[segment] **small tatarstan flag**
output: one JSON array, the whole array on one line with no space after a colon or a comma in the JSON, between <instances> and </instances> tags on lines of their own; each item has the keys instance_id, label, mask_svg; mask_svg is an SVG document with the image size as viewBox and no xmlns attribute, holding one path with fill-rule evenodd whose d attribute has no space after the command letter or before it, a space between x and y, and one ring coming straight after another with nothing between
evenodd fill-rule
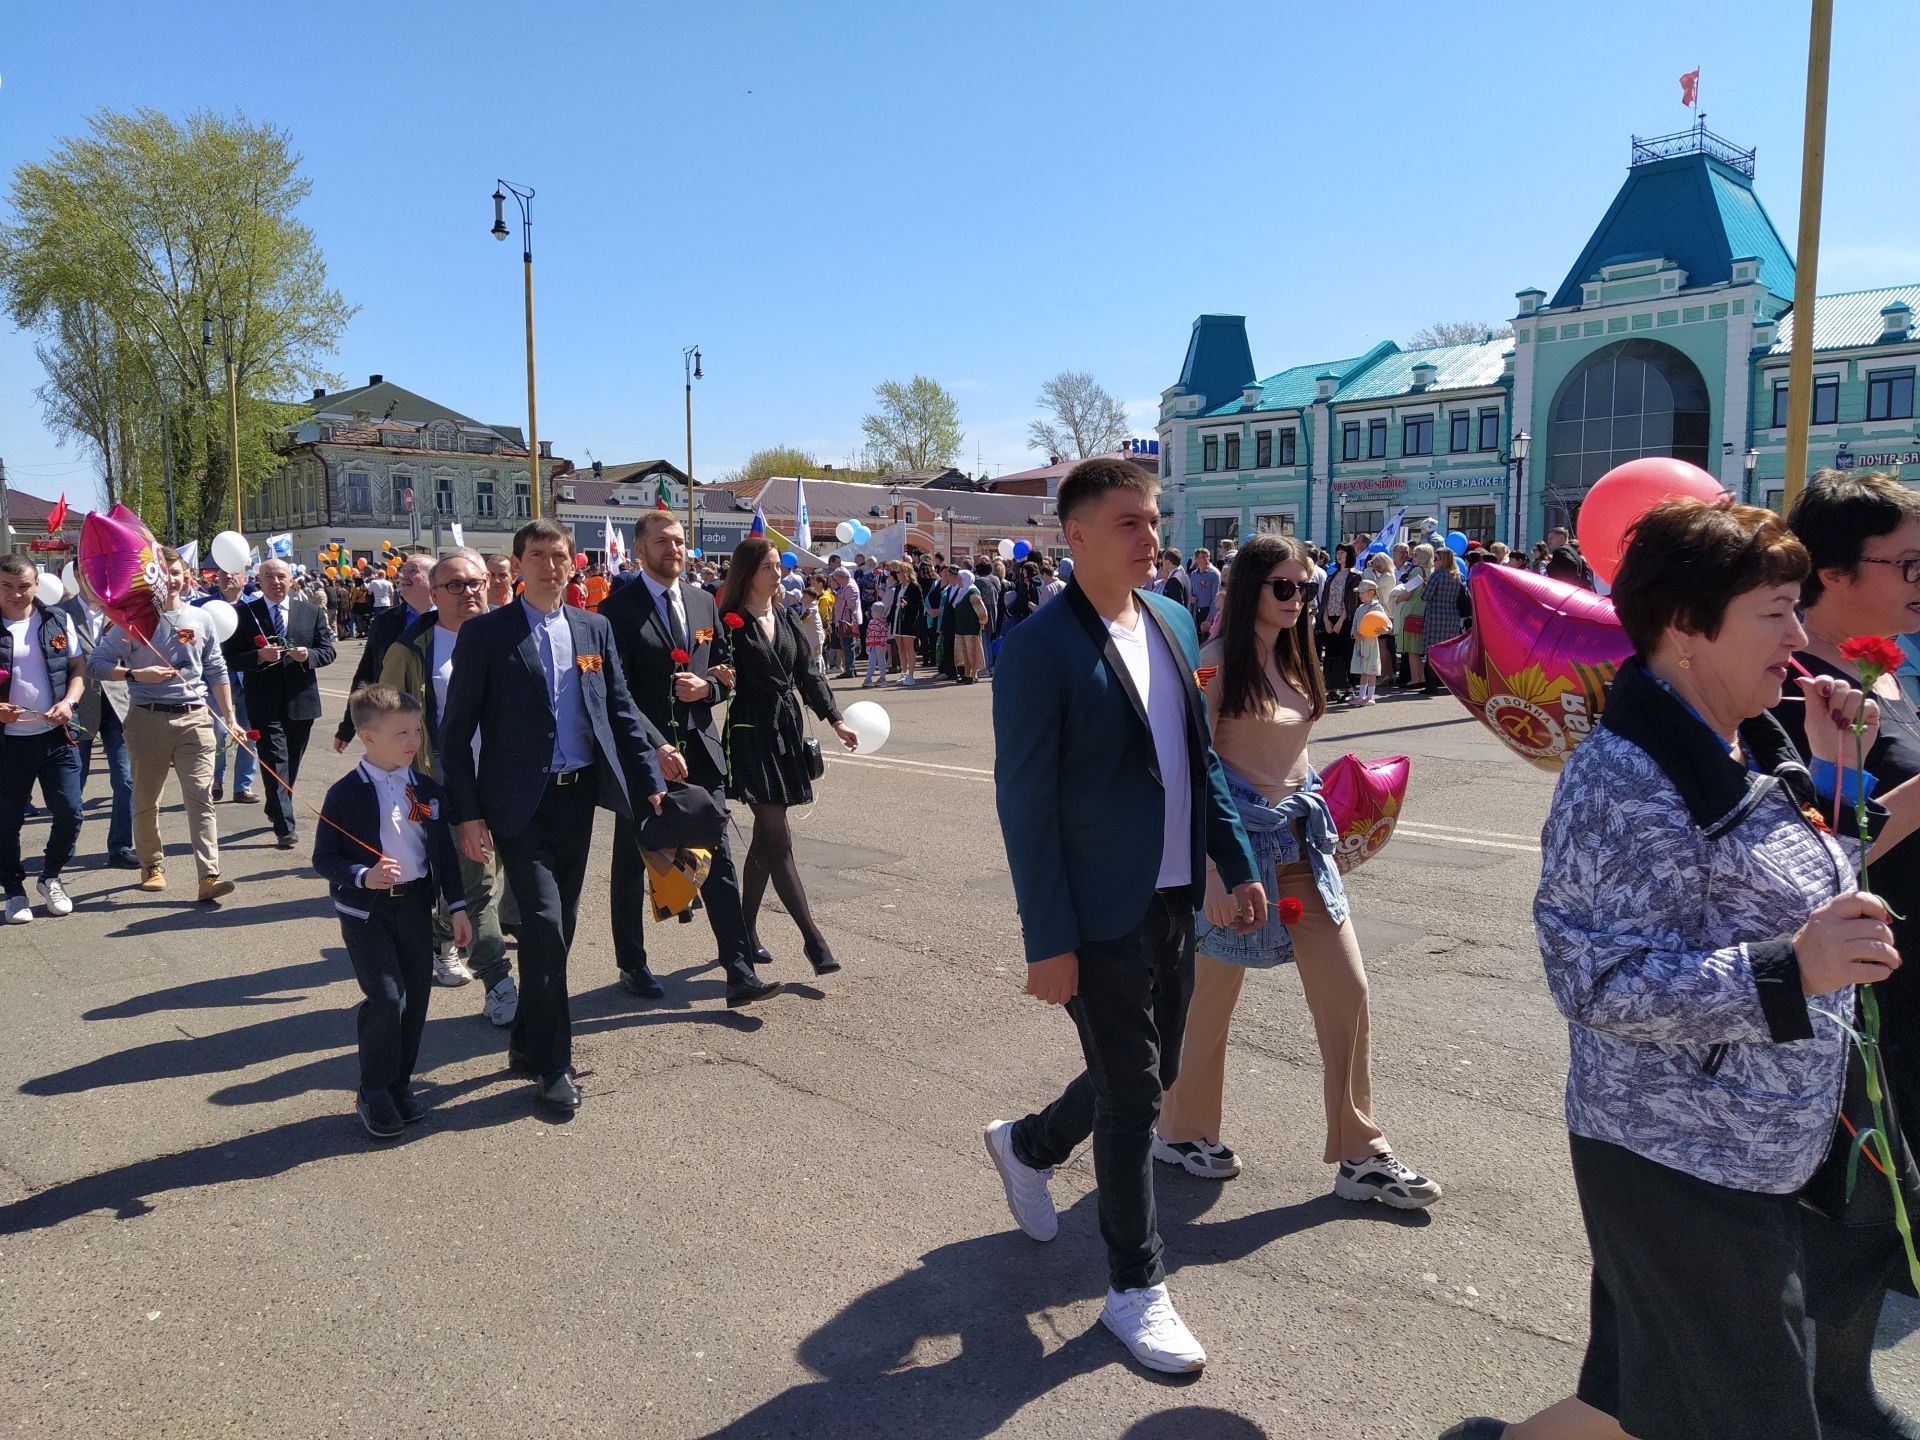
<instances>
[{"instance_id":1,"label":"small tatarstan flag","mask_svg":"<svg viewBox=\"0 0 1920 1440\"><path fill-rule=\"evenodd\" d=\"M670 493L666 481L662 478L657 481L656 502L656 509L662 511L671 511L672 507Z\"/></svg>"}]
</instances>

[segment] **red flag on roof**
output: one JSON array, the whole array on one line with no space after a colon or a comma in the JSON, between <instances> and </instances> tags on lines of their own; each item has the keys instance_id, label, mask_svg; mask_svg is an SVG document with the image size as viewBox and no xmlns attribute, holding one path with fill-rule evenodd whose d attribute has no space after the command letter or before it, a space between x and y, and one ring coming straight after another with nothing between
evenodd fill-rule
<instances>
[{"instance_id":1,"label":"red flag on roof","mask_svg":"<svg viewBox=\"0 0 1920 1440\"><path fill-rule=\"evenodd\" d=\"M1694 69L1678 78L1682 91L1683 106L1691 107L1697 104L1700 74L1699 68Z\"/></svg>"},{"instance_id":2,"label":"red flag on roof","mask_svg":"<svg viewBox=\"0 0 1920 1440\"><path fill-rule=\"evenodd\" d=\"M662 511L671 511L670 494L666 481L662 478L657 481L656 500L655 509Z\"/></svg>"},{"instance_id":3,"label":"red flag on roof","mask_svg":"<svg viewBox=\"0 0 1920 1440\"><path fill-rule=\"evenodd\" d=\"M68 513L68 505L63 492L57 504L48 515L46 526L48 534L55 534L63 525Z\"/></svg>"}]
</instances>

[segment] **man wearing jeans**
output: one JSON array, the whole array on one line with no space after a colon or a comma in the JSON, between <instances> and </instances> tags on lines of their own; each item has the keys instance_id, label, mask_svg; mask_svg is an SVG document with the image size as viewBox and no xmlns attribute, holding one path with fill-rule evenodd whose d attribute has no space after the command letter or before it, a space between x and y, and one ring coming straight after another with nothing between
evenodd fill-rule
<instances>
[{"instance_id":1,"label":"man wearing jeans","mask_svg":"<svg viewBox=\"0 0 1920 1440\"><path fill-rule=\"evenodd\" d=\"M81 790L79 755L66 729L83 692L85 676L74 626L63 610L43 605L35 596L40 572L26 556L0 555L0 782L0 889L4 889L6 923L19 924L32 921L20 848L20 832L32 787L37 780L52 821L37 888L49 915L69 915L73 907L60 882L61 871L73 854L80 826Z\"/></svg>"},{"instance_id":2,"label":"man wearing jeans","mask_svg":"<svg viewBox=\"0 0 1920 1440\"><path fill-rule=\"evenodd\" d=\"M1163 1091L1175 1080L1193 978L1194 912L1204 899L1205 861L1211 858L1234 896L1237 930L1250 931L1265 922L1267 899L1217 757L1193 672L1198 666L1198 638L1186 607L1151 593L1159 518L1158 482L1126 461L1102 456L1077 465L1060 486L1056 510L1076 563L1071 585L1007 638L994 691L997 795L1028 962L1027 992L1049 1004L1064 1004L1078 1031L1086 1068L1051 1105L1016 1122L993 1121L984 1136L1015 1221L1032 1239L1052 1240L1059 1225L1047 1184L1051 1174L1091 1134L1101 1230L1108 1247L1110 1286L1101 1320L1143 1365L1171 1374L1202 1369L1206 1354L1174 1310L1165 1285L1149 1146Z\"/></svg>"}]
</instances>

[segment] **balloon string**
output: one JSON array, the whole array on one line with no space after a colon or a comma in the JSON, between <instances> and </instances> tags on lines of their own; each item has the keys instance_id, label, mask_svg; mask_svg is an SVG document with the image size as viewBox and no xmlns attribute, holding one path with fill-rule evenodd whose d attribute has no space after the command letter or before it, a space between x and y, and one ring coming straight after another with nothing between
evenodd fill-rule
<instances>
[{"instance_id":1,"label":"balloon string","mask_svg":"<svg viewBox=\"0 0 1920 1440\"><path fill-rule=\"evenodd\" d=\"M254 759L259 769L266 774L321 823L334 829L381 861L389 859L383 852L322 813L266 763L255 748L247 743L244 732L234 727L228 727L228 732L236 747L243 750ZM153 643L151 637L139 637L164 667L190 689L192 685Z\"/></svg>"}]
</instances>

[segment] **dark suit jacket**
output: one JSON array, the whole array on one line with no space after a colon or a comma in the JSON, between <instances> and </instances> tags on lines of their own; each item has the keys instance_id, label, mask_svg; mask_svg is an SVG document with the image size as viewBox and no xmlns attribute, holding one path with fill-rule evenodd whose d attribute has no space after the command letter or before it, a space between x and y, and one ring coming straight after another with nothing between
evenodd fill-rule
<instances>
[{"instance_id":1,"label":"dark suit jacket","mask_svg":"<svg viewBox=\"0 0 1920 1440\"><path fill-rule=\"evenodd\" d=\"M681 667L671 658L673 647L667 622L643 576L611 593L601 604L599 615L611 624L624 674L636 704L654 727L680 748L689 762L689 779L707 789L725 784L727 758L713 712L729 693L707 674L713 665L732 665L729 631L720 623L715 597L682 579L677 586L687 623L687 671L708 678L715 688L706 700L685 703L672 700L673 673Z\"/></svg>"},{"instance_id":2,"label":"dark suit jacket","mask_svg":"<svg viewBox=\"0 0 1920 1440\"><path fill-rule=\"evenodd\" d=\"M521 600L468 620L459 630L445 711L441 717L439 758L453 824L483 818L492 832L512 837L527 829L543 797L545 776L550 774L555 728L545 675ZM600 668L581 671L581 687L593 744L598 804L630 819L635 817L636 801L666 790L654 752L666 740L635 706L628 689L608 621L576 607L565 606L576 657L600 656ZM484 774L475 774L471 739L477 730L481 737Z\"/></svg>"},{"instance_id":3,"label":"dark suit jacket","mask_svg":"<svg viewBox=\"0 0 1920 1440\"><path fill-rule=\"evenodd\" d=\"M1189 602L1190 591L1184 576L1177 570L1166 579L1161 592L1164 597L1186 607Z\"/></svg>"},{"instance_id":4,"label":"dark suit jacket","mask_svg":"<svg viewBox=\"0 0 1920 1440\"><path fill-rule=\"evenodd\" d=\"M1069 582L1062 595L1006 634L995 675L993 701L997 805L1030 963L1079 949L1083 941L1116 939L1139 925L1157 888L1166 798L1146 712L1103 622L1076 582ZM1252 855L1213 745L1199 686L1189 680L1185 690L1191 795L1191 903L1197 909L1204 899L1205 859L1211 856L1229 889L1256 879ZM1135 598L1189 675L1200 664L1197 631L1185 606L1142 590Z\"/></svg>"},{"instance_id":5,"label":"dark suit jacket","mask_svg":"<svg viewBox=\"0 0 1920 1440\"><path fill-rule=\"evenodd\" d=\"M257 726L287 720L312 722L322 717L322 705L315 672L336 659L335 633L321 608L291 593L283 603L288 648L307 647L310 659L302 665L284 657L274 665L261 665L255 639L272 633L270 608L263 596L247 597L236 607L240 619L233 636L221 647L230 673L242 678L250 723Z\"/></svg>"},{"instance_id":6,"label":"dark suit jacket","mask_svg":"<svg viewBox=\"0 0 1920 1440\"><path fill-rule=\"evenodd\" d=\"M329 788L322 807L323 823L317 825L312 865L328 880L336 911L356 919L366 920L374 892L361 886L365 871L378 862L380 827L376 790L358 765ZM430 879L450 911L465 909L464 882L445 813L444 792L435 781L415 771L412 779L416 800L433 812L422 824Z\"/></svg>"},{"instance_id":7,"label":"dark suit jacket","mask_svg":"<svg viewBox=\"0 0 1920 1440\"><path fill-rule=\"evenodd\" d=\"M386 652L412 624L411 611L402 601L387 610L378 613L368 626L364 648L348 688L349 694L365 685L378 682L381 675ZM351 742L355 733L349 713L343 713L334 737L341 742ZM425 616L431 618L435 612L429 609Z\"/></svg>"}]
</instances>

